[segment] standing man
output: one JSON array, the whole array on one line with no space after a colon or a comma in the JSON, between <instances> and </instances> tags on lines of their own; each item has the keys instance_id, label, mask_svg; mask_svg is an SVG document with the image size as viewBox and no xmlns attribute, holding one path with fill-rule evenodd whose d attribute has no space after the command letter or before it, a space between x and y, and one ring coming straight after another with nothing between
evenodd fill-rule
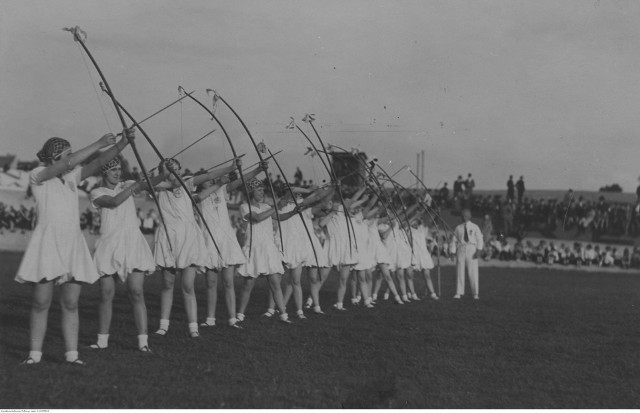
<instances>
[{"instance_id":1,"label":"standing man","mask_svg":"<svg viewBox=\"0 0 640 413\"><path fill-rule=\"evenodd\" d=\"M479 253L484 247L483 236L479 227L471 221L471 213L469 209L464 209L462 212L463 223L457 226L454 231L457 241L457 287L454 299L459 299L464 295L465 289L465 268L467 269L471 291L475 300L479 300L479 281L478 258Z\"/></svg>"},{"instance_id":2,"label":"standing man","mask_svg":"<svg viewBox=\"0 0 640 413\"><path fill-rule=\"evenodd\" d=\"M507 199L515 200L515 186L512 175L511 174L507 182Z\"/></svg>"},{"instance_id":3,"label":"standing man","mask_svg":"<svg viewBox=\"0 0 640 413\"><path fill-rule=\"evenodd\" d=\"M525 185L524 181L523 176L520 176L519 180L517 181L516 186L518 200L518 204L521 204L522 202L525 190Z\"/></svg>"}]
</instances>

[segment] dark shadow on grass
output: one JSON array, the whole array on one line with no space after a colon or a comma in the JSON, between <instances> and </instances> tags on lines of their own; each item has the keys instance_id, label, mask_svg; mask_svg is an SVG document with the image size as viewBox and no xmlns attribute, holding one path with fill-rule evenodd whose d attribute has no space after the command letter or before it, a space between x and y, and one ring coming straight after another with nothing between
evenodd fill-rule
<instances>
[{"instance_id":1,"label":"dark shadow on grass","mask_svg":"<svg viewBox=\"0 0 640 413\"><path fill-rule=\"evenodd\" d=\"M346 399L342 404L342 408L351 409L391 408L391 404L397 393L397 380L394 374L388 373L375 378L364 383L348 395Z\"/></svg>"}]
</instances>

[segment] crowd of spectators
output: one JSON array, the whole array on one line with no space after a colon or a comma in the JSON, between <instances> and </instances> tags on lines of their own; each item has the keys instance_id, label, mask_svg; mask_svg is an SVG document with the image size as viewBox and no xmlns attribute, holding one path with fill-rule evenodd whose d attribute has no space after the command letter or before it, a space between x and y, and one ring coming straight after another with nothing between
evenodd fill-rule
<instances>
[{"instance_id":1,"label":"crowd of spectators","mask_svg":"<svg viewBox=\"0 0 640 413\"><path fill-rule=\"evenodd\" d=\"M514 260L548 264L614 266L625 268L640 268L640 248L620 248L596 245L603 235L636 237L640 235L640 194L635 205L627 203L608 203L603 195L596 202L586 200L581 196L575 197L573 191L569 190L562 199L548 198L533 199L525 196L525 185L523 175L515 183L512 175L507 182L506 198L499 195L481 196L474 194L475 183L472 174L468 173L466 180L460 174L453 184L451 194L446 182L439 190L429 191L423 195L424 202L438 214L444 209L458 211L466 207L471 209L474 215L484 217L482 228L487 246L483 254L484 259ZM23 205L17 208L0 203L0 235L5 230L12 232L34 229L36 216L34 207L28 208ZM565 231L573 231L573 238L590 232L592 244L577 243L556 243L542 239L536 242L526 238L529 231L535 230L544 235L560 228ZM455 241L451 232L436 233L430 245L435 256L451 257L455 255ZM153 234L160 222L157 212L152 208L144 212L139 207L137 211L141 231L145 234ZM100 229L100 214L96 209L88 208L81 214L80 227L92 234L98 234ZM304 180L301 170L297 168L292 181L293 185L307 188L315 186L313 180ZM280 174L274 177L270 172L269 176L278 197L285 192L285 183ZM246 227L233 214L230 219L240 241L245 237ZM229 194L230 211L242 201L242 189L238 188ZM130 178L140 177L139 171L134 167ZM507 237L515 238L515 244L507 243ZM441 247L439 252L436 239Z\"/></svg>"},{"instance_id":2,"label":"crowd of spectators","mask_svg":"<svg viewBox=\"0 0 640 413\"><path fill-rule=\"evenodd\" d=\"M513 182L513 175L508 178L506 196L490 195L480 196L473 194L473 186L468 186L469 178L465 182L460 175L454 183L454 190L451 197L446 183L432 195L434 205L441 208L458 211L465 207L470 208L474 216L490 216L496 227L498 232L513 237L520 238L529 231L538 231L544 235L551 234L560 229L565 232L570 232L569 236L578 238L583 234L590 234L592 242L600 242L604 236L619 237L623 236L636 237L640 236L640 203L608 202L603 194L595 201L587 200L582 196L575 197L572 189L568 190L562 199L540 197L536 198L525 197L525 184L522 175L517 182Z\"/></svg>"},{"instance_id":3,"label":"crowd of spectators","mask_svg":"<svg viewBox=\"0 0 640 413\"><path fill-rule=\"evenodd\" d=\"M6 205L0 201L0 234L4 234L5 230L13 233L19 231L24 234L26 231L31 230L35 227L35 222L36 218L35 207L28 208L24 205L22 205L18 208Z\"/></svg>"}]
</instances>

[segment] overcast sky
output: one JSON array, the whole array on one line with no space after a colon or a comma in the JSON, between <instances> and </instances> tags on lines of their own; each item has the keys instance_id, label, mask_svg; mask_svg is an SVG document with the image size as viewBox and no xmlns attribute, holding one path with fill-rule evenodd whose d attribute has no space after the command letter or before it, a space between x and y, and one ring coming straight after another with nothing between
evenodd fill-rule
<instances>
[{"instance_id":1,"label":"overcast sky","mask_svg":"<svg viewBox=\"0 0 640 413\"><path fill-rule=\"evenodd\" d=\"M119 101L139 120L177 98L180 85L211 105L205 89L214 88L238 110L252 131L273 150L285 149L279 160L290 178L299 164L308 179L319 181L327 177L318 160L303 156L308 146L301 134L284 129L292 115L304 130L303 114L313 112L325 142L361 150L380 159L391 174L407 163L415 169L416 153L425 150L425 183L434 186L472 172L480 189L504 188L508 175L524 175L528 189L595 189L616 182L628 192L634 191L640 174L640 1L554 0L374 1L370 0L182 1L1 0L0 5L0 153L16 153L20 159L31 159L49 136L67 137L77 149L108 132L122 129L109 100L98 88L98 75L64 27L78 25L88 34L87 43ZM206 113L187 99L143 125L167 157L215 127ZM232 154L219 130L182 156L183 162L195 169L220 162ZM247 152L245 166L257 159L250 142L228 110L218 105L217 112L239 152ZM157 163L154 154L139 133L138 145L148 165ZM404 183L412 182L410 174L403 172L396 176ZM124 155L135 162L129 148Z\"/></svg>"}]
</instances>

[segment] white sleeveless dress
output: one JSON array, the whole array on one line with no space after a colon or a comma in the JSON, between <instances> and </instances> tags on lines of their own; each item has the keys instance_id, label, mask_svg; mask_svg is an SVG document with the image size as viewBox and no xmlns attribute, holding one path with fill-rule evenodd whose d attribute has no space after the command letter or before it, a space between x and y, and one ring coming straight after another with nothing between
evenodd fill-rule
<instances>
[{"instance_id":1,"label":"white sleeveless dress","mask_svg":"<svg viewBox=\"0 0 640 413\"><path fill-rule=\"evenodd\" d=\"M195 265L200 271L213 261L208 256L209 252L206 247L206 240L203 232L195 218L192 202L181 186L172 190L157 192L158 202L167 227L168 237L163 224L158 225L154 241L154 252L155 262L159 267L183 269ZM191 192L194 186L192 177L184 180L187 187Z\"/></svg>"},{"instance_id":2,"label":"white sleeveless dress","mask_svg":"<svg viewBox=\"0 0 640 413\"><path fill-rule=\"evenodd\" d=\"M356 242L354 231L349 232L351 228L347 229L347 223L341 204L337 211L333 212L326 225L329 238L328 243L328 253L329 265L339 267L343 265L355 265L358 261L358 252L356 246ZM349 233L351 237L351 247L349 244Z\"/></svg>"},{"instance_id":3,"label":"white sleeveless dress","mask_svg":"<svg viewBox=\"0 0 640 413\"><path fill-rule=\"evenodd\" d=\"M91 284L98 280L99 276L93 261L84 236L80 228L78 190L77 186L81 177L81 167L78 167L62 176L62 180L56 177L43 182L38 181L37 176L45 167L41 165L30 172L30 186L36 202L37 216L37 223L30 240L15 278L16 282L36 282L56 280L57 285L71 281L83 282Z\"/></svg>"},{"instance_id":4,"label":"white sleeveless dress","mask_svg":"<svg viewBox=\"0 0 640 413\"><path fill-rule=\"evenodd\" d=\"M253 223L253 240L251 244L251 251L249 251L249 235L247 235L243 251L247 259L245 263L239 267L238 274L242 276L256 278L262 275L279 274L284 274L284 269L282 264L283 256L275 242L273 227L274 221L270 218L268 218L258 223ZM266 211L272 207L267 204L262 203L257 206L251 205L252 214L255 215ZM240 215L243 219L248 214L249 206L245 203L240 206Z\"/></svg>"},{"instance_id":5,"label":"white sleeveless dress","mask_svg":"<svg viewBox=\"0 0 640 413\"><path fill-rule=\"evenodd\" d=\"M225 184L215 192L200 203L201 210L208 225L211 230L217 245L220 250L220 256L217 251L206 229L203 225L202 227L208 251L208 257L212 260L207 266L210 268L223 268L238 265L245 263L246 259L237 239L235 231L232 227L227 206L229 197Z\"/></svg>"}]
</instances>

